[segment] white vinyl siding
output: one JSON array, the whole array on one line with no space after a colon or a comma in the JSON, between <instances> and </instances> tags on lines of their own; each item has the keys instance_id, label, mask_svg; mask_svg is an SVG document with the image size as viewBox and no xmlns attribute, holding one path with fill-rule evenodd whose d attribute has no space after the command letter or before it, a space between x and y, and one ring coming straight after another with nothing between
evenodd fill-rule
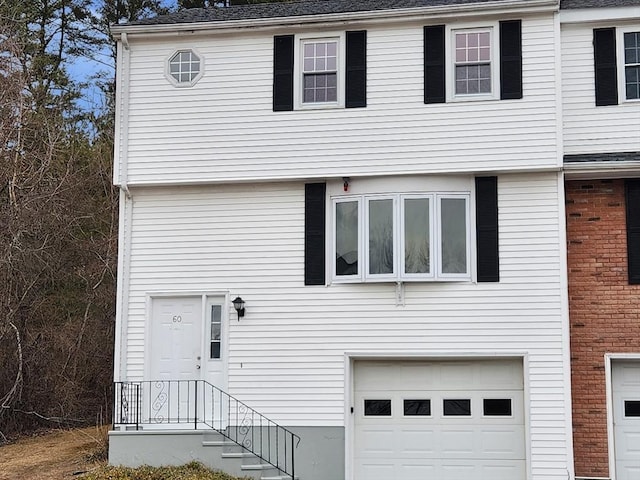
<instances>
[{"instance_id":1,"label":"white vinyl siding","mask_svg":"<svg viewBox=\"0 0 640 480\"><path fill-rule=\"evenodd\" d=\"M126 332L126 378L139 380L144 374L146 296L151 292L229 292L230 299L239 294L246 302L246 315L240 322L232 321L229 326L229 392L277 422L290 426L344 426L345 351L418 352L422 355L517 352L528 353L525 380L528 393L532 468L538 478L564 478L567 454L567 440L563 356L561 229L561 208L557 174L500 175L499 180L499 206L501 281L497 283L414 283L405 285L404 305L398 307L395 284L347 284L313 287L304 287L304 186L302 182L195 187L133 188L133 199L130 282ZM231 305L226 306L231 319L236 318ZM398 179L384 178L387 183Z\"/></svg>"},{"instance_id":2,"label":"white vinyl siding","mask_svg":"<svg viewBox=\"0 0 640 480\"><path fill-rule=\"evenodd\" d=\"M610 23L604 24L562 24L561 47L563 115L564 154L640 151L640 105L636 102L623 101L617 106L595 107L595 82L593 50L593 28L610 27ZM617 35L616 42L622 41L621 35ZM618 76L624 70L619 67ZM624 90L618 96L624 98ZM640 32L640 24L636 23L637 29ZM618 31L624 25L618 25Z\"/></svg>"},{"instance_id":3,"label":"white vinyl siding","mask_svg":"<svg viewBox=\"0 0 640 480\"><path fill-rule=\"evenodd\" d=\"M347 171L351 176L402 173L469 172L549 168L558 167L556 84L554 53L554 22L550 15L523 18L522 22L524 99L515 102L495 100L424 105L423 85L423 22L401 26L361 25L367 32L367 107L356 109L328 109L281 112L272 112L273 66L273 34L240 33L236 35L176 37L155 42L131 39L128 109L128 184L223 182L231 180L342 177ZM177 49L195 49L207 64L206 73L193 88L175 89L162 74L166 58ZM451 29L466 24L448 20ZM322 31L325 39L332 31Z\"/></svg>"}]
</instances>

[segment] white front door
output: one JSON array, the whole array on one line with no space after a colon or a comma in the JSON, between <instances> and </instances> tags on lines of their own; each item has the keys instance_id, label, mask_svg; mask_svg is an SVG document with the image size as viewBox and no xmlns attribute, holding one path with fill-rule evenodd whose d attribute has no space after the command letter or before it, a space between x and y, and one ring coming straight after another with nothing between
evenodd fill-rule
<instances>
[{"instance_id":1,"label":"white front door","mask_svg":"<svg viewBox=\"0 0 640 480\"><path fill-rule=\"evenodd\" d=\"M616 474L616 480L640 480L640 361L624 361L614 361L612 369L613 414Z\"/></svg>"},{"instance_id":2,"label":"white front door","mask_svg":"<svg viewBox=\"0 0 640 480\"><path fill-rule=\"evenodd\" d=\"M201 379L202 365L202 296L192 297L157 297L152 300L148 339L149 383L143 384L143 413L150 423L165 424L169 423L180 424L195 421L196 397L197 389L195 380Z\"/></svg>"}]
</instances>

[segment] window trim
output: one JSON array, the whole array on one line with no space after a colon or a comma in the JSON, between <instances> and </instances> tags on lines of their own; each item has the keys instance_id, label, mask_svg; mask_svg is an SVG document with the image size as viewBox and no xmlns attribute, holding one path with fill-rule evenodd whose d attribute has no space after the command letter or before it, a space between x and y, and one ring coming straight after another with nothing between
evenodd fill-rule
<instances>
[{"instance_id":1,"label":"window trim","mask_svg":"<svg viewBox=\"0 0 640 480\"><path fill-rule=\"evenodd\" d=\"M619 104L628 103L636 103L640 102L640 98L632 99L626 99L626 68L625 57L624 34L627 33L640 33L640 28L637 26L629 26L627 27L616 27L616 62L618 86L618 96Z\"/></svg>"},{"instance_id":2,"label":"window trim","mask_svg":"<svg viewBox=\"0 0 640 480\"><path fill-rule=\"evenodd\" d=\"M293 84L294 106L294 110L334 109L339 108L345 108L346 68L346 31L340 31L321 34L295 34L294 41ZM328 42L330 41L337 41L337 73L336 77L337 93L337 101L333 102L327 102L307 103L303 102L303 78L304 44L318 42Z\"/></svg>"},{"instance_id":3,"label":"window trim","mask_svg":"<svg viewBox=\"0 0 640 480\"><path fill-rule=\"evenodd\" d=\"M446 102L460 102L494 100L500 100L500 52L499 47L500 43L499 22L480 23L465 25L451 25L447 24L445 27L445 71L446 85ZM491 93L465 94L456 94L456 84L455 73L456 69L455 52L455 37L456 33L467 33L488 32L490 33L490 46L491 58L490 62L491 76Z\"/></svg>"},{"instance_id":4,"label":"window trim","mask_svg":"<svg viewBox=\"0 0 640 480\"><path fill-rule=\"evenodd\" d=\"M170 55L166 57L164 64L165 67L164 72L167 79L175 88L189 88L195 86L203 76L205 71L205 60L203 55L194 48L181 48L173 51ZM197 75L189 82L180 82L171 74L171 60L177 55L184 52L188 52L198 57L200 64L200 69Z\"/></svg>"},{"instance_id":5,"label":"window trim","mask_svg":"<svg viewBox=\"0 0 640 480\"><path fill-rule=\"evenodd\" d=\"M471 228L472 222L472 192L467 190L451 192L441 191L374 194L367 193L331 196L332 233L332 251L329 256L331 263L332 283L412 282L453 281L472 281L473 267L471 263L473 241ZM430 274L405 274L404 269L404 201L408 198L430 198ZM368 209L368 202L372 199L394 199L394 274L369 274ZM466 260L467 272L463 274L451 273L442 273L441 260L441 234L440 207L441 199L460 198L465 200ZM335 212L337 203L358 201L358 274L346 276L336 274L336 243L337 221Z\"/></svg>"}]
</instances>

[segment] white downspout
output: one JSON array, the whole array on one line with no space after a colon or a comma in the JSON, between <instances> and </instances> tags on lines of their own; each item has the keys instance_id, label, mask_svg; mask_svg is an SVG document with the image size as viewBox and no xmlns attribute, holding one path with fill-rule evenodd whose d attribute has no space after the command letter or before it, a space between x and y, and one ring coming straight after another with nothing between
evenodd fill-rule
<instances>
[{"instance_id":1,"label":"white downspout","mask_svg":"<svg viewBox=\"0 0 640 480\"><path fill-rule=\"evenodd\" d=\"M127 353L127 329L128 323L129 297L130 250L131 242L131 226L133 199L128 186L128 133L130 49L126 32L122 34L118 44L116 86L114 155L114 166L118 170L114 172L114 183L120 184L119 207L118 264L118 274L116 308L116 325L114 345L114 381L122 381L127 379L126 363Z\"/></svg>"}]
</instances>

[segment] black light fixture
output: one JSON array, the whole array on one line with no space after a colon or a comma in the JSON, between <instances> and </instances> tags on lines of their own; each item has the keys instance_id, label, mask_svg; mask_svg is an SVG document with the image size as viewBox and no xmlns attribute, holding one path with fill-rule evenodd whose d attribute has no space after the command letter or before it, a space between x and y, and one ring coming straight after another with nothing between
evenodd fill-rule
<instances>
[{"instance_id":1,"label":"black light fixture","mask_svg":"<svg viewBox=\"0 0 640 480\"><path fill-rule=\"evenodd\" d=\"M238 296L232 302L237 313L239 322L240 318L244 317L245 312L245 308L244 307L245 303L243 299L242 298Z\"/></svg>"}]
</instances>

